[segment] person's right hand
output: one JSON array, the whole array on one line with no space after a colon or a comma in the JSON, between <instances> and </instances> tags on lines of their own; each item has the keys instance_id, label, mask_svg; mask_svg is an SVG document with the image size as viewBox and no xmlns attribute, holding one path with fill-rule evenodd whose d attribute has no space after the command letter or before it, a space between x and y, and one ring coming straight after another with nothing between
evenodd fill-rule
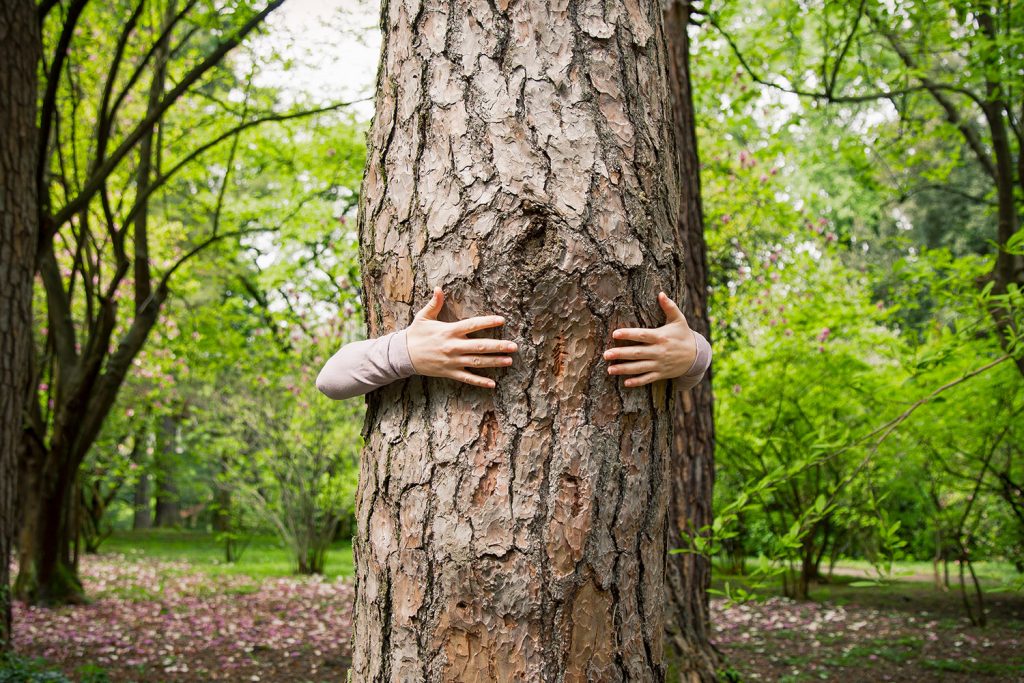
<instances>
[{"instance_id":1,"label":"person's right hand","mask_svg":"<svg viewBox=\"0 0 1024 683\"><path fill-rule=\"evenodd\" d=\"M512 357L498 354L517 352L517 344L508 340L467 338L468 334L479 330L501 326L506 321L500 316L480 316L449 323L436 320L444 301L444 296L440 287L435 287L431 301L417 313L413 321L406 329L407 344L410 358L417 374L454 379L471 385L494 389L495 381L470 372L466 368L506 367L512 364Z\"/></svg>"}]
</instances>

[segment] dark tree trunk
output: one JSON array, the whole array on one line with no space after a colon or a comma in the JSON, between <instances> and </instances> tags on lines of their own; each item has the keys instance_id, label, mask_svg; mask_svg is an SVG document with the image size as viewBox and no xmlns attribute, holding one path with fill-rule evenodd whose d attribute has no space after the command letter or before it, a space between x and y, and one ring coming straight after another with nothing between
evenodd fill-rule
<instances>
[{"instance_id":1,"label":"dark tree trunk","mask_svg":"<svg viewBox=\"0 0 1024 683\"><path fill-rule=\"evenodd\" d=\"M225 486L217 486L214 493L214 508L212 522L212 530L219 533L231 531L231 490Z\"/></svg>"},{"instance_id":2,"label":"dark tree trunk","mask_svg":"<svg viewBox=\"0 0 1024 683\"><path fill-rule=\"evenodd\" d=\"M32 297L38 237L37 154L36 108L37 104L37 67L41 50L35 3L30 0L13 0L0 3L0 650L8 646L11 626L9 560L18 521L19 458L23 442L23 420L26 402L31 394Z\"/></svg>"},{"instance_id":3,"label":"dark tree trunk","mask_svg":"<svg viewBox=\"0 0 1024 683\"><path fill-rule=\"evenodd\" d=\"M133 525L133 530L143 530L152 528L152 504L150 494L150 477L148 473L143 473L139 477L134 488L133 504L134 508Z\"/></svg>"},{"instance_id":4,"label":"dark tree trunk","mask_svg":"<svg viewBox=\"0 0 1024 683\"><path fill-rule=\"evenodd\" d=\"M357 505L354 681L662 681L669 474L675 396L665 381L634 391L608 375L601 354L617 326L660 326L659 289L678 297L682 288L675 222L679 203L661 7L653 2L557 4L539 0L431 0L386 3L382 20L384 44L360 210L361 261L369 334L376 336L406 325L436 284L450 296L442 320L495 312L507 318L502 335L520 343L513 368L494 372L499 387L491 391L419 376L369 394Z\"/></svg>"},{"instance_id":5,"label":"dark tree trunk","mask_svg":"<svg viewBox=\"0 0 1024 683\"><path fill-rule=\"evenodd\" d=\"M182 523L180 497L176 480L176 468L178 457L176 451L178 423L174 416L169 415L162 418L156 454L155 469L155 505L154 526L166 528L176 527Z\"/></svg>"},{"instance_id":6,"label":"dark tree trunk","mask_svg":"<svg viewBox=\"0 0 1024 683\"><path fill-rule=\"evenodd\" d=\"M19 598L32 604L52 605L83 600L82 586L78 578L74 544L76 536L72 516L75 507L75 469L69 465L78 459L64 453L60 443L57 448L43 449L29 438L26 448L30 465L24 470L21 481L23 493L21 524L18 533L19 572L14 590Z\"/></svg>"},{"instance_id":7,"label":"dark tree trunk","mask_svg":"<svg viewBox=\"0 0 1024 683\"><path fill-rule=\"evenodd\" d=\"M689 0L665 0L664 17L668 54L668 82L673 104L680 196L677 229L685 286L682 309L691 327L711 340L707 303L707 268L700 186L700 172L689 61L690 43L687 31L691 8ZM714 477L714 430L710 370L702 382L691 390L677 392L668 526L670 547L686 547L683 536L691 536L712 522L712 492ZM717 658L709 640L709 610L707 590L710 582L710 558L696 553L672 555L666 579L669 610L666 616L667 634L678 656L679 681L714 681Z\"/></svg>"}]
</instances>

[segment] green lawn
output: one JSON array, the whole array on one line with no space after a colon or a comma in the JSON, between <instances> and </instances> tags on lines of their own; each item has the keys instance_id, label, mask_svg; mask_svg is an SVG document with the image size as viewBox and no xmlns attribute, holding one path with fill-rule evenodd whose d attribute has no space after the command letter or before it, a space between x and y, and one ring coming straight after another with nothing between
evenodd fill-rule
<instances>
[{"instance_id":1,"label":"green lawn","mask_svg":"<svg viewBox=\"0 0 1024 683\"><path fill-rule=\"evenodd\" d=\"M158 529L146 531L116 532L100 546L100 553L120 553L130 557L164 560L186 561L199 570L212 576L225 575L246 575L256 578L287 576L294 574L295 563L287 549L273 536L258 536L251 539L238 561L231 563L224 562L224 548L213 533ZM326 565L325 576L332 579L339 576L351 577L354 571L351 544L347 542L337 542L329 550Z\"/></svg>"},{"instance_id":2,"label":"green lawn","mask_svg":"<svg viewBox=\"0 0 1024 683\"><path fill-rule=\"evenodd\" d=\"M844 559L836 563L834 581L838 583L848 583L854 581L879 580L884 583L901 582L933 584L933 564L928 561L901 561L893 563L890 573L880 579L873 565L867 560ZM974 563L974 569L984 588L988 590L1011 589L1019 588L1023 577L1011 563L999 561L979 561ZM713 563L714 576L722 580L737 579L742 577L731 574L723 568L717 558ZM950 585L958 585L959 577L959 569L956 563L950 562L949 567L949 577ZM757 558L748 558L747 568L749 572L757 568ZM822 572L827 575L829 570L827 562L822 565ZM968 572L965 576L969 584L971 580Z\"/></svg>"},{"instance_id":3,"label":"green lawn","mask_svg":"<svg viewBox=\"0 0 1024 683\"><path fill-rule=\"evenodd\" d=\"M209 575L247 575L256 578L287 576L294 574L294 563L287 550L274 536L266 535L253 537L237 562L225 563L223 545L217 541L214 534L206 532L158 529L146 531L117 532L104 542L99 551L106 553L111 552L142 558L186 561ZM1014 587L1022 580L1011 564L1003 562L979 562L974 566L987 590ZM325 575L329 578L353 575L353 562L350 542L337 542L329 551ZM896 562L888 581L930 583L932 569L931 562ZM860 570L869 574L874 573L869 562L854 560L844 560L837 565L839 570ZM742 578L723 574L716 564L714 573L717 585L726 580L742 583ZM847 574L835 577L832 583L836 586L846 586L857 579ZM950 565L950 580L954 585L958 578L956 566ZM749 567L756 567L756 560L751 559ZM865 591L876 590L882 587L861 589Z\"/></svg>"}]
</instances>

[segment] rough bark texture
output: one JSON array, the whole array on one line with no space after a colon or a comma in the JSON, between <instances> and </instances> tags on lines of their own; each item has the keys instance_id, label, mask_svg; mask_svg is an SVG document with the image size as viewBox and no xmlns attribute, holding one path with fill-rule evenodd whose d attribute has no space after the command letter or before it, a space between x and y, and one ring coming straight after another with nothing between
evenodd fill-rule
<instances>
[{"instance_id":1,"label":"rough bark texture","mask_svg":"<svg viewBox=\"0 0 1024 683\"><path fill-rule=\"evenodd\" d=\"M698 156L689 56L690 46L687 30L691 8L689 0L667 0L664 5L664 21L668 48L669 86L673 102L677 157L676 161L681 193L676 233L684 256L685 292L682 309L691 327L712 341L707 304L707 271ZM686 547L682 536L693 534L712 521L712 492L714 476L714 430L710 369L700 385L676 395L675 427L668 526L670 547ZM714 681L717 659L709 640L709 617L707 589L710 581L710 563L708 558L694 553L672 555L667 576L667 598L669 610L666 616L667 635L675 648L679 681Z\"/></svg>"},{"instance_id":2,"label":"rough bark texture","mask_svg":"<svg viewBox=\"0 0 1024 683\"><path fill-rule=\"evenodd\" d=\"M9 562L17 520L17 486L25 404L29 394L33 280L37 239L38 211L36 184L36 130L37 66L40 50L35 3L30 0L13 0L0 4L0 157L0 648L6 647L10 635Z\"/></svg>"},{"instance_id":3,"label":"rough bark texture","mask_svg":"<svg viewBox=\"0 0 1024 683\"><path fill-rule=\"evenodd\" d=\"M655 326L662 322L655 295L661 289L676 297L682 287L675 231L678 201L661 6L652 1L396 0L383 8L384 42L360 213L364 295L370 336L405 326L436 284L449 294L442 320L495 312L507 318L503 334L521 347L512 369L492 372L499 386L493 391L417 376L369 394L357 508L354 681L662 681L669 458L673 443L673 395L665 382L630 390L608 374L600 355L618 326Z\"/></svg>"}]
</instances>

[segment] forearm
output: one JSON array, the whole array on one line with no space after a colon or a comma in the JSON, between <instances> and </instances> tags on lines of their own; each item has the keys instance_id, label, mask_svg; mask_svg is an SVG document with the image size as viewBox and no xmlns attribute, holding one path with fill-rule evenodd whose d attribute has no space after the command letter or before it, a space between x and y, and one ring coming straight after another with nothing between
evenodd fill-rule
<instances>
[{"instance_id":1,"label":"forearm","mask_svg":"<svg viewBox=\"0 0 1024 683\"><path fill-rule=\"evenodd\" d=\"M330 399L341 400L364 394L375 389L416 373L409 355L405 328L380 337L346 344L327 361L317 377L316 387Z\"/></svg>"}]
</instances>

